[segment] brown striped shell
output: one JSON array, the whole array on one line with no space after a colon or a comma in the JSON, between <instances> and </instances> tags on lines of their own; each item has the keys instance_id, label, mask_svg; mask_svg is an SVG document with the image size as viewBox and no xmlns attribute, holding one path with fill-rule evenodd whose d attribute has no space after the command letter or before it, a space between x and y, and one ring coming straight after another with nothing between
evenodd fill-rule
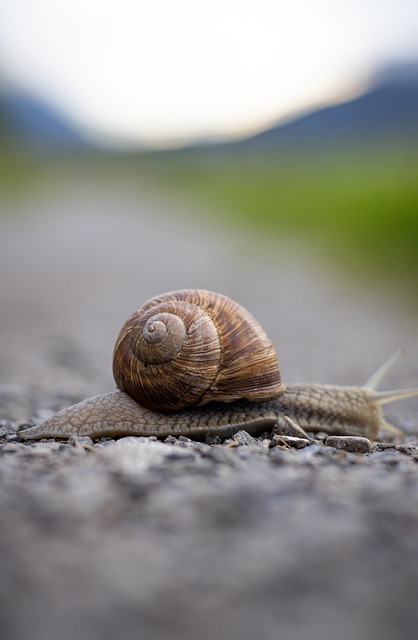
<instances>
[{"instance_id":1,"label":"brown striped shell","mask_svg":"<svg viewBox=\"0 0 418 640\"><path fill-rule=\"evenodd\" d=\"M223 295L203 290L182 290L165 294L151 299L135 312L126 322L119 335L114 349L113 372L117 386L144 407L162 411L174 411L211 401L229 401L243 398L257 400L273 397L285 390L281 380L277 356L273 345L257 321L241 306Z\"/></svg>"}]
</instances>

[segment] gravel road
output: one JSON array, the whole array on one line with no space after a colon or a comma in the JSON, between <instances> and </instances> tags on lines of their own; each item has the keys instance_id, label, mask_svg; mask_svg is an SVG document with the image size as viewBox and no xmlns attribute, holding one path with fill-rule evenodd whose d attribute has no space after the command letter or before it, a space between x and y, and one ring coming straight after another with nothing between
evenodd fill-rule
<instances>
[{"instance_id":1,"label":"gravel road","mask_svg":"<svg viewBox=\"0 0 418 640\"><path fill-rule=\"evenodd\" d=\"M409 309L400 295L364 281L349 281L277 237L266 246L234 228L220 228L188 207L144 191L85 185L45 193L34 202L3 202L0 241L1 290L0 385L0 633L7 640L62 638L206 640L210 638L316 640L416 638L418 623L418 399L388 405L385 416L407 433L404 443L374 444L367 455L326 445L321 437L301 449L268 434L253 439L242 432L226 443L196 443L183 439L126 438L95 443L89 441L22 443L6 438L17 424L37 422L52 412L95 393L112 391L111 358L114 340L125 318L151 295L178 288L199 287L225 292L248 308L263 325L277 346L284 380L360 384L397 348L406 343L410 352L388 376L389 388L418 385L418 331L416 314Z\"/></svg>"}]
</instances>

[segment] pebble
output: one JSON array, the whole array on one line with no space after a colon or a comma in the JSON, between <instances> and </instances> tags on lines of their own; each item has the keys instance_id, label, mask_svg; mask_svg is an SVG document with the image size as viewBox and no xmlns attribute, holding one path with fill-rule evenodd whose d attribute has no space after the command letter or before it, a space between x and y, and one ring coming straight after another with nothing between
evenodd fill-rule
<instances>
[{"instance_id":1,"label":"pebble","mask_svg":"<svg viewBox=\"0 0 418 640\"><path fill-rule=\"evenodd\" d=\"M217 435L211 434L207 434L204 440L205 444L211 445L215 445L222 444L223 441L221 437Z\"/></svg>"},{"instance_id":2,"label":"pebble","mask_svg":"<svg viewBox=\"0 0 418 640\"><path fill-rule=\"evenodd\" d=\"M67 443L75 447L93 447L93 441L89 436L85 436L73 435L68 438Z\"/></svg>"},{"instance_id":3,"label":"pebble","mask_svg":"<svg viewBox=\"0 0 418 640\"><path fill-rule=\"evenodd\" d=\"M13 422L9 420L0 420L0 432L5 435L9 433L16 433L16 432L18 428L15 422ZM2 437L4 437L3 434Z\"/></svg>"},{"instance_id":4,"label":"pebble","mask_svg":"<svg viewBox=\"0 0 418 640\"><path fill-rule=\"evenodd\" d=\"M353 453L357 453L366 454L371 452L372 448L371 442L368 438L356 436L328 436L325 441L325 445L331 447Z\"/></svg>"},{"instance_id":5,"label":"pebble","mask_svg":"<svg viewBox=\"0 0 418 640\"><path fill-rule=\"evenodd\" d=\"M384 451L390 449L394 449L395 447L394 443L382 442L375 442L373 446L373 451Z\"/></svg>"},{"instance_id":6,"label":"pebble","mask_svg":"<svg viewBox=\"0 0 418 640\"><path fill-rule=\"evenodd\" d=\"M290 419L286 417L278 418L277 425L273 429L273 434L295 437L304 438L308 438L307 433L303 429Z\"/></svg>"},{"instance_id":7,"label":"pebble","mask_svg":"<svg viewBox=\"0 0 418 640\"><path fill-rule=\"evenodd\" d=\"M225 441L225 444L229 446L235 446L255 444L257 443L257 439L252 436L244 430L240 430L232 436L232 437Z\"/></svg>"},{"instance_id":8,"label":"pebble","mask_svg":"<svg viewBox=\"0 0 418 640\"><path fill-rule=\"evenodd\" d=\"M320 442L325 443L325 441L329 436L329 434L325 432L318 432L314 433L312 432L308 432L308 436L313 439Z\"/></svg>"},{"instance_id":9,"label":"pebble","mask_svg":"<svg viewBox=\"0 0 418 640\"><path fill-rule=\"evenodd\" d=\"M418 455L418 447L410 444L399 444L394 447L396 451L397 451L408 456L412 456L417 457Z\"/></svg>"},{"instance_id":10,"label":"pebble","mask_svg":"<svg viewBox=\"0 0 418 640\"><path fill-rule=\"evenodd\" d=\"M276 446L287 445L293 448L297 449L301 449L311 444L310 439L292 436L274 434L272 440L271 439L272 446Z\"/></svg>"}]
</instances>

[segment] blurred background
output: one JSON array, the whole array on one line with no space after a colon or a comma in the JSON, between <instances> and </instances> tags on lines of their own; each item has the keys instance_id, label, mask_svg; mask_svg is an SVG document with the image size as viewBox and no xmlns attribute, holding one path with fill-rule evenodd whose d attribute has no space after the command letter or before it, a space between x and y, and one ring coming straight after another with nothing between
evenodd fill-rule
<instances>
[{"instance_id":1,"label":"blurred background","mask_svg":"<svg viewBox=\"0 0 418 640\"><path fill-rule=\"evenodd\" d=\"M366 374L404 341L417 345L418 231L418 5L415 0L296 0L292 3L275 0L213 0L209 3L123 0L0 0L0 229L1 307L0 376L9 391L20 384L67 387L70 381L77 396L111 387L110 364L113 341L124 318L145 299L164 290L187 287L207 287L232 295L254 312L278 344L288 375L294 378L357 382L360 357Z\"/></svg>"}]
</instances>

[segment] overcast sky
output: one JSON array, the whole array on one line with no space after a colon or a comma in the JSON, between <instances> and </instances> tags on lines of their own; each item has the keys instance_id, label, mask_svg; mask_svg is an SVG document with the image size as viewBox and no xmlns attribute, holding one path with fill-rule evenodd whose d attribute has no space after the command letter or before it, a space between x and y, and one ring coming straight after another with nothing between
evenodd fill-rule
<instances>
[{"instance_id":1,"label":"overcast sky","mask_svg":"<svg viewBox=\"0 0 418 640\"><path fill-rule=\"evenodd\" d=\"M375 68L395 60L418 57L418 0L215 0L35 0L0 0L0 71L4 78L60 109L68 118L98 135L113 136L134 143L168 144L180 140L222 135L236 135L256 129L287 115L326 102L341 99L360 89Z\"/></svg>"}]
</instances>

